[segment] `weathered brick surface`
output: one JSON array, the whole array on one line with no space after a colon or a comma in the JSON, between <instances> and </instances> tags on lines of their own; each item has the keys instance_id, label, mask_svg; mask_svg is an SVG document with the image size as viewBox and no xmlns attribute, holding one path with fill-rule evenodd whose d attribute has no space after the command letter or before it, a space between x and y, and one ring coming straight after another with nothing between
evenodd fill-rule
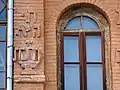
<instances>
[{"instance_id":1,"label":"weathered brick surface","mask_svg":"<svg viewBox=\"0 0 120 90\"><path fill-rule=\"evenodd\" d=\"M44 90L57 90L57 62L59 62L57 59L57 49L56 32L57 22L60 17L61 13L65 11L67 7L71 7L72 4L85 3L89 3L95 5L103 10L106 14L106 16L109 22L110 28L110 35L109 33L110 39L110 44L107 46L110 48L107 52L109 53L106 60L108 60L110 66L107 69L111 71L108 79L110 79L109 88L109 90L120 90L120 58L119 54L120 50L120 21L119 23L120 15L120 0L15 0L14 7L15 7L14 20L14 26L15 28L19 26L17 23L22 21L24 18L20 16L19 12L24 12L21 10L25 10L29 4L31 4L33 8L39 12L37 17L39 22L38 23L45 25L42 27L44 27L42 31L44 38L44 42L38 41L38 43L42 44L41 46L44 50L44 67L40 67L36 69L38 70L40 74L41 72L45 74L45 80L44 84L38 83L21 83L17 83L15 82L14 86L15 90L43 90L44 87ZM14 75L15 74L20 75L21 69L21 67L17 64L19 63L15 63ZM15 43L17 42L15 38ZM37 64L40 65L42 64ZM40 69L43 68L45 69Z\"/></svg>"}]
</instances>

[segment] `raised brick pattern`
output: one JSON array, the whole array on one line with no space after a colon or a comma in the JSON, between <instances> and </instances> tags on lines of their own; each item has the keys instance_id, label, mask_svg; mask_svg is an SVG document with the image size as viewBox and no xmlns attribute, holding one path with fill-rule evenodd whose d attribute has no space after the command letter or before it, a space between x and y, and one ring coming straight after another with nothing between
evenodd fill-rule
<instances>
[{"instance_id":1,"label":"raised brick pattern","mask_svg":"<svg viewBox=\"0 0 120 90\"><path fill-rule=\"evenodd\" d=\"M44 68L44 5L43 0L26 0L24 1L16 0L14 4L14 47L15 45L14 54L14 89L17 90L44 90L45 75Z\"/></svg>"},{"instance_id":2,"label":"raised brick pattern","mask_svg":"<svg viewBox=\"0 0 120 90\"><path fill-rule=\"evenodd\" d=\"M43 27L44 27L42 32L44 36L44 41L45 42L41 43L45 51L44 54L45 57L44 58L45 63L44 64L45 80L44 84L33 82L35 83L27 82L22 83L24 82L17 83L15 82L14 86L15 90L43 90L43 86L44 88L44 90L57 90L57 62L59 62L57 59L57 43L56 39L57 25L59 19L62 13L63 12L68 8L72 6L72 4L85 3L89 3L94 5L102 9L104 11L101 13L105 12L110 25L110 44L107 46L111 49L105 52L109 53L107 59L108 57L109 63L109 68L107 68L108 72L110 69L110 76L106 79L110 79L108 83L108 90L120 90L120 69L119 58L116 57L119 57L120 43L120 26L119 22L120 14L119 16L120 5L120 1L118 0L15 0L14 7L15 7L14 20L14 25L15 29L13 30L16 30L16 27L20 27L18 23L22 21L24 18L19 15L20 11L21 13L28 7L29 3L35 10L39 12L39 15L36 17L39 19L39 23L43 25ZM15 66L14 73L16 75L20 75L21 69L21 68L18 63L15 62ZM41 71L43 67L39 68L36 68L40 71L38 72L44 72L42 71ZM15 43L18 42L15 36ZM107 74L109 73L107 72L106 72Z\"/></svg>"}]
</instances>

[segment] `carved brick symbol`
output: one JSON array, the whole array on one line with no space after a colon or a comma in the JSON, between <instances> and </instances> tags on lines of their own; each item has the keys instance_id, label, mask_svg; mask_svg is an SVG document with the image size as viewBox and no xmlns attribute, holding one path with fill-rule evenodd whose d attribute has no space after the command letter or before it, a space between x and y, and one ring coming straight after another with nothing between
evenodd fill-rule
<instances>
[{"instance_id":1,"label":"carved brick symbol","mask_svg":"<svg viewBox=\"0 0 120 90\"><path fill-rule=\"evenodd\" d=\"M33 27L32 32L33 30L33 36L31 37L36 38L34 37L40 38L40 33L41 35L40 30L41 32L40 27L38 24L34 24Z\"/></svg>"},{"instance_id":2,"label":"carved brick symbol","mask_svg":"<svg viewBox=\"0 0 120 90\"><path fill-rule=\"evenodd\" d=\"M37 21L37 16L36 12L30 12L28 11L27 13L27 17L26 22L29 23L36 23Z\"/></svg>"},{"instance_id":3,"label":"carved brick symbol","mask_svg":"<svg viewBox=\"0 0 120 90\"><path fill-rule=\"evenodd\" d=\"M27 59L27 55L26 57L27 53L26 55L27 51L25 49L21 49L19 55L19 59L22 61L26 61Z\"/></svg>"},{"instance_id":4,"label":"carved brick symbol","mask_svg":"<svg viewBox=\"0 0 120 90\"><path fill-rule=\"evenodd\" d=\"M28 7L26 11L22 12L21 13L21 17L24 17L25 19L23 23L21 24L23 25L19 25L19 26L16 31L17 31L16 36L18 36L26 38L28 37L29 38L40 38L41 32L41 28L39 24L37 22L37 14L35 10L34 11L30 5L28 5Z\"/></svg>"},{"instance_id":5,"label":"carved brick symbol","mask_svg":"<svg viewBox=\"0 0 120 90\"><path fill-rule=\"evenodd\" d=\"M31 27L29 26L24 25L20 25L16 30L16 36L22 37L26 38L24 37L28 37L29 32L31 31Z\"/></svg>"},{"instance_id":6,"label":"carved brick symbol","mask_svg":"<svg viewBox=\"0 0 120 90\"><path fill-rule=\"evenodd\" d=\"M117 21L118 19L117 24L118 25L120 25L120 10L118 8L116 11L118 15L117 18L118 16Z\"/></svg>"},{"instance_id":7,"label":"carved brick symbol","mask_svg":"<svg viewBox=\"0 0 120 90\"><path fill-rule=\"evenodd\" d=\"M40 38L41 31L40 26L39 24L35 24L31 25L21 25L19 26L21 27L17 28L16 32L17 30L16 36L22 37L27 38L25 37L34 38Z\"/></svg>"},{"instance_id":8,"label":"carved brick symbol","mask_svg":"<svg viewBox=\"0 0 120 90\"><path fill-rule=\"evenodd\" d=\"M26 40L26 42L25 43L27 47L32 47L33 41L31 40Z\"/></svg>"},{"instance_id":9,"label":"carved brick symbol","mask_svg":"<svg viewBox=\"0 0 120 90\"><path fill-rule=\"evenodd\" d=\"M25 18L26 23L36 23L37 21L37 14L32 8L29 4L28 7L26 11L27 12L21 12L21 17L25 17L26 19Z\"/></svg>"},{"instance_id":10,"label":"carved brick symbol","mask_svg":"<svg viewBox=\"0 0 120 90\"><path fill-rule=\"evenodd\" d=\"M19 16L19 18L18 22L15 22L15 41L14 60L15 63L20 64L18 65L22 68L15 73L19 72L20 76L17 80L19 81L17 82L36 82L40 81L41 82L41 75L45 76L44 75L44 46L42 45L44 41L44 39L41 39L40 36L42 36L41 33L42 32L41 29L43 29L40 24L41 22L41 24L43 23L42 19L40 23L40 20L41 19L36 17L42 16L38 9L41 6L36 7L32 6L34 4L30 3L29 4L29 5L22 9L21 8L17 8L18 10L18 12L14 13L17 15L14 17ZM44 37L45 36L41 37L44 38ZM36 76L37 74L37 78ZM38 77L39 75L40 77Z\"/></svg>"},{"instance_id":11,"label":"carved brick symbol","mask_svg":"<svg viewBox=\"0 0 120 90\"><path fill-rule=\"evenodd\" d=\"M120 25L120 7L119 2L116 10L117 16L117 23L115 24Z\"/></svg>"},{"instance_id":12,"label":"carved brick symbol","mask_svg":"<svg viewBox=\"0 0 120 90\"><path fill-rule=\"evenodd\" d=\"M115 56L116 62L120 64L120 49L116 49L115 52Z\"/></svg>"},{"instance_id":13,"label":"carved brick symbol","mask_svg":"<svg viewBox=\"0 0 120 90\"><path fill-rule=\"evenodd\" d=\"M16 49L15 52L15 59L18 59L15 61L19 61L18 62L21 66L23 69L27 69L27 68L31 69L31 70L35 68L36 66L40 61L41 58L42 60L42 55L43 55L39 49L35 48L18 48L20 49ZM41 56L38 56L39 55Z\"/></svg>"}]
</instances>

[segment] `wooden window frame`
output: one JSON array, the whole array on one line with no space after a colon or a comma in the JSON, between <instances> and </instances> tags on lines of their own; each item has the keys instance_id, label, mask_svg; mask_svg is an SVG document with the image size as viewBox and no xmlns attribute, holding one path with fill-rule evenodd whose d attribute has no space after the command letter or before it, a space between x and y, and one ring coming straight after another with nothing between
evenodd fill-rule
<instances>
[{"instance_id":1,"label":"wooden window frame","mask_svg":"<svg viewBox=\"0 0 120 90\"><path fill-rule=\"evenodd\" d=\"M104 32L103 30L94 32L93 31L85 32L85 30L79 30L78 32L74 32L73 30L73 32L69 31L62 31L60 34L60 40L61 38L60 46L61 54L60 52L61 58L61 80L62 84L61 86L62 90L64 90L64 64L76 64L76 62L71 62L73 63L69 62L64 62L64 36L78 36L78 42L79 46L78 44L79 48L78 46L79 52L79 61L80 69L79 67L80 71L80 90L87 90L87 79L86 75L87 77L86 64L87 66L86 59L86 36L101 36L101 55L102 63L93 62L95 63L93 63L89 62L88 65L89 63L94 64L102 64L102 68L103 80L103 90L106 90L106 76L105 61L105 46L104 42L105 44Z\"/></svg>"}]
</instances>

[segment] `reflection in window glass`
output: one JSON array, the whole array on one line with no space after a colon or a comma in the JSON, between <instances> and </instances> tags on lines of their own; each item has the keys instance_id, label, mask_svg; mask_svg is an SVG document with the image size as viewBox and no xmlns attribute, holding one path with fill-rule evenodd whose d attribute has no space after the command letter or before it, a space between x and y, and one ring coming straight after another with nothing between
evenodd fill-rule
<instances>
[{"instance_id":1,"label":"reflection in window glass","mask_svg":"<svg viewBox=\"0 0 120 90\"><path fill-rule=\"evenodd\" d=\"M0 26L0 40L6 40L6 26Z\"/></svg>"},{"instance_id":2,"label":"reflection in window glass","mask_svg":"<svg viewBox=\"0 0 120 90\"><path fill-rule=\"evenodd\" d=\"M102 69L102 65L100 64L95 65L97 64L87 64L87 90L103 90L103 82Z\"/></svg>"},{"instance_id":3,"label":"reflection in window glass","mask_svg":"<svg viewBox=\"0 0 120 90\"><path fill-rule=\"evenodd\" d=\"M79 52L78 49L79 51L78 46L78 37L74 36L73 37L71 36L65 36L64 39L64 62L79 62Z\"/></svg>"},{"instance_id":4,"label":"reflection in window glass","mask_svg":"<svg viewBox=\"0 0 120 90\"><path fill-rule=\"evenodd\" d=\"M6 5L7 0L3 0Z\"/></svg>"},{"instance_id":5,"label":"reflection in window glass","mask_svg":"<svg viewBox=\"0 0 120 90\"><path fill-rule=\"evenodd\" d=\"M3 2L0 0L0 13L1 11L4 7L5 6Z\"/></svg>"},{"instance_id":6,"label":"reflection in window glass","mask_svg":"<svg viewBox=\"0 0 120 90\"><path fill-rule=\"evenodd\" d=\"M65 80L64 87L65 89L63 90L80 90L80 75L79 70L80 72L79 68L80 66L76 64L77 65L67 64L64 66L64 82Z\"/></svg>"},{"instance_id":7,"label":"reflection in window glass","mask_svg":"<svg viewBox=\"0 0 120 90\"><path fill-rule=\"evenodd\" d=\"M68 23L65 29L81 29L80 18L81 17L76 17L78 18L75 18L68 22Z\"/></svg>"},{"instance_id":8,"label":"reflection in window glass","mask_svg":"<svg viewBox=\"0 0 120 90\"><path fill-rule=\"evenodd\" d=\"M6 7L0 14L0 20L6 20Z\"/></svg>"},{"instance_id":9,"label":"reflection in window glass","mask_svg":"<svg viewBox=\"0 0 120 90\"><path fill-rule=\"evenodd\" d=\"M0 72L0 88L6 88L5 87L5 72ZM0 90L1 90L2 89L0 89Z\"/></svg>"},{"instance_id":10,"label":"reflection in window glass","mask_svg":"<svg viewBox=\"0 0 120 90\"><path fill-rule=\"evenodd\" d=\"M0 42L0 71L5 71L5 68L6 64L5 66L6 56L6 42Z\"/></svg>"},{"instance_id":11,"label":"reflection in window glass","mask_svg":"<svg viewBox=\"0 0 120 90\"><path fill-rule=\"evenodd\" d=\"M86 39L86 48L87 58L87 62L102 62L101 59L101 37L99 36L87 36Z\"/></svg>"},{"instance_id":12,"label":"reflection in window glass","mask_svg":"<svg viewBox=\"0 0 120 90\"><path fill-rule=\"evenodd\" d=\"M96 22L90 18L86 17L83 17L82 23L83 21L82 25L83 29L88 30L95 30L99 28Z\"/></svg>"}]
</instances>

